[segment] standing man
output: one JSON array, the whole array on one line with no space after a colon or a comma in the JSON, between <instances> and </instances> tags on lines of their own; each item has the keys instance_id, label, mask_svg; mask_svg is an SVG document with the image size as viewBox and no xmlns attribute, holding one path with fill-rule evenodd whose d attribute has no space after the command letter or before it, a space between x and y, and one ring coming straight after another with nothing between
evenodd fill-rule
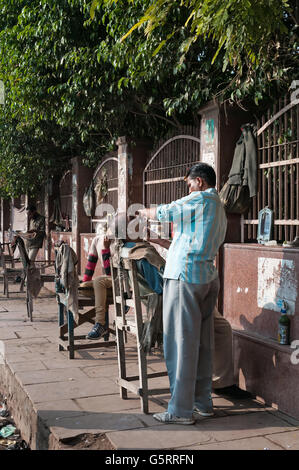
<instances>
[{"instance_id":1,"label":"standing man","mask_svg":"<svg viewBox=\"0 0 299 470\"><path fill-rule=\"evenodd\" d=\"M214 340L213 310L215 306L219 289L218 273L214 265L214 260L220 246L224 241L227 223L224 209L215 188L216 176L213 168L203 162L193 166L188 172L185 178L189 189L189 195L172 203L139 211L141 215L164 222L173 222L174 230L174 238L169 248L164 274L163 305L164 351L170 384L171 398L166 412L154 414L154 418L163 423L194 424L194 411L203 416L212 416L213 406L211 397L213 368L212 355Z\"/></svg>"},{"instance_id":2,"label":"standing man","mask_svg":"<svg viewBox=\"0 0 299 470\"><path fill-rule=\"evenodd\" d=\"M35 205L32 204L26 207L29 223L29 228L25 235L26 241L26 247L28 255L30 261L34 262L36 258L39 249L42 248L45 235L45 217L38 213Z\"/></svg>"}]
</instances>

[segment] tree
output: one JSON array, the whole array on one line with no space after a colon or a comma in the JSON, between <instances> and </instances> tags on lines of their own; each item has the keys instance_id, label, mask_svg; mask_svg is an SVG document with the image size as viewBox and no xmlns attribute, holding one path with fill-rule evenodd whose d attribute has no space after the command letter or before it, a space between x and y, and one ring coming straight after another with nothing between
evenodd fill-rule
<instances>
[{"instance_id":1,"label":"tree","mask_svg":"<svg viewBox=\"0 0 299 470\"><path fill-rule=\"evenodd\" d=\"M70 158L81 155L88 166L95 166L104 154L113 148L118 136L149 137L153 142L172 129L197 122L198 110L206 102L218 95L223 100L232 99L242 103L257 103L284 90L294 77L296 44L292 11L285 6L282 22L274 32L274 19L278 14L278 7L270 16L270 32L265 37L265 44L269 45L269 59L261 48L254 52L258 60L249 62L248 48L240 43L247 38L248 25L253 21L253 32L260 21L250 19L252 0L231 2L158 1L146 0L103 0L93 3L93 20L90 16L91 0L2 0L0 7L0 79L4 80L6 91L6 105L0 109L0 166L3 172L0 181L1 194L15 195L26 190L37 191L45 179L54 176L67 167ZM193 25L196 5L210 6L210 29L199 34ZM229 40L220 46L218 32L212 26L218 8L218 18L223 28L223 34L232 40L236 31L240 30L238 54L233 61L235 49L229 49ZM121 40L150 10L153 17L147 36L134 32ZM229 36L229 20L219 19L220 3L227 13L235 11L235 4L241 4L243 13L236 17ZM17 180L13 168L17 168L22 177ZM144 31L146 23L140 22L140 31ZM210 35L207 31L215 31L214 38ZM256 44L251 36L252 48Z\"/></svg>"},{"instance_id":2,"label":"tree","mask_svg":"<svg viewBox=\"0 0 299 470\"><path fill-rule=\"evenodd\" d=\"M56 172L57 162L78 155L82 156L87 164L95 165L106 152L112 148L120 135L130 134L135 137L150 136L158 137L171 126L178 125L178 121L166 117L163 101L166 86L159 80L139 80L133 86L123 79L133 48L127 54L117 53L113 43L115 35L124 34L130 23L136 22L136 8L131 8L125 18L122 10L103 7L101 27L90 21L89 12L90 3L84 0L61 0L58 5L55 0L21 0L12 2L3 0L0 7L0 59L2 78L5 83L7 94L6 106L0 117L7 124L0 129L4 145L1 150L3 167L7 166L8 157L22 168L23 182L16 184L15 175L6 171L4 193L15 194L26 187L37 190L43 174L50 176ZM31 158L24 158L25 148L14 146L14 142L4 150L5 142L16 132L20 141L26 141L26 155ZM41 178L32 180L32 165L42 147L43 158L38 158ZM112 22L117 27L111 28Z\"/></svg>"},{"instance_id":3,"label":"tree","mask_svg":"<svg viewBox=\"0 0 299 470\"><path fill-rule=\"evenodd\" d=\"M252 98L257 103L281 88L286 89L296 77L298 65L298 0L264 0L229 0L225 2L221 0L180 0L153 0L144 12L140 9L139 20L121 37L124 43L134 32L134 37L140 46L156 37L156 46L152 55L159 55L164 58L167 53L167 45L174 41L180 53L177 66L186 64L196 45L203 48L203 54L199 54L199 60L210 61L212 71L218 69L216 62L220 54L221 72L230 71L230 76L224 75L221 85L214 90L214 95L222 100L231 99L240 102L241 99ZM90 16L95 17L97 8L103 3L111 7L119 2L123 4L122 0L93 0ZM205 55L204 50L208 45L210 53L214 49L212 56ZM127 5L138 4L138 1L128 0Z\"/></svg>"}]
</instances>

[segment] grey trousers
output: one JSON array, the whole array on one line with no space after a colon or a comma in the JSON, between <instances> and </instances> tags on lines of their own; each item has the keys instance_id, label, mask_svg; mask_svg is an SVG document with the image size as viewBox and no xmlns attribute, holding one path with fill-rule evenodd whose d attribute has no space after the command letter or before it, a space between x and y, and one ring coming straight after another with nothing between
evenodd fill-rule
<instances>
[{"instance_id":1,"label":"grey trousers","mask_svg":"<svg viewBox=\"0 0 299 470\"><path fill-rule=\"evenodd\" d=\"M163 298L164 353L170 384L171 399L168 404L168 412L174 415L188 418L192 416L194 405L202 411L211 412L213 407L211 398L212 386L214 338L214 323L213 310L215 306L219 289L219 278L207 284L192 284L178 280L166 279L164 285Z\"/></svg>"}]
</instances>

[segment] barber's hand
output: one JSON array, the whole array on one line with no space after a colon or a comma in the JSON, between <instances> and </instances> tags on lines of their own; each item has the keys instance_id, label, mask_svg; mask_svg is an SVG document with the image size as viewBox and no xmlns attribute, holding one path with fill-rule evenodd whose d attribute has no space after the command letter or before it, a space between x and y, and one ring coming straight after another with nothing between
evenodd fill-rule
<instances>
[{"instance_id":1,"label":"barber's hand","mask_svg":"<svg viewBox=\"0 0 299 470\"><path fill-rule=\"evenodd\" d=\"M147 228L147 230L146 235L144 239L148 241L153 243L160 244L160 239L158 234L150 229L151 228Z\"/></svg>"},{"instance_id":2,"label":"barber's hand","mask_svg":"<svg viewBox=\"0 0 299 470\"><path fill-rule=\"evenodd\" d=\"M148 217L147 210L148 209L140 209L137 211L136 212L138 216L147 218Z\"/></svg>"},{"instance_id":3,"label":"barber's hand","mask_svg":"<svg viewBox=\"0 0 299 470\"><path fill-rule=\"evenodd\" d=\"M110 239L106 236L105 236L103 241L103 245L104 249L109 249L111 244L111 239Z\"/></svg>"}]
</instances>

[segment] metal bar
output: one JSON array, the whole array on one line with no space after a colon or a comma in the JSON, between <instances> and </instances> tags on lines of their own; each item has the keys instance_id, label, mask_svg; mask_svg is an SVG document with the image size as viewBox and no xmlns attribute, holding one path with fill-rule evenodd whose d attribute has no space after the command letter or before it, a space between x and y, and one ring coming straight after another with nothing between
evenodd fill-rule
<instances>
[{"instance_id":1,"label":"metal bar","mask_svg":"<svg viewBox=\"0 0 299 470\"><path fill-rule=\"evenodd\" d=\"M279 184L278 189L278 218L281 219L283 218L282 213L282 189L283 185L282 174L282 168L283 167L279 166L278 175ZM282 134L282 124L281 115L284 113L280 113L279 122L279 129L278 138L280 138ZM279 240L283 239L282 238L282 228L283 227L279 226L278 235ZM282 154L281 152L282 148L280 145L279 149L279 153L278 156L280 162L282 159ZM279 109L281 109L281 99L279 99Z\"/></svg>"},{"instance_id":2,"label":"metal bar","mask_svg":"<svg viewBox=\"0 0 299 470\"><path fill-rule=\"evenodd\" d=\"M257 199L257 212L258 213L254 214L257 218L259 211L260 211L262 207L261 200L262 188L261 183L262 185L262 178L261 171L257 171L258 175L257 186L258 190ZM261 151L258 150L257 153L258 165L261 161ZM258 144L261 140L261 138L260 134L257 138L257 139ZM258 127L259 127L260 123L259 119L257 122Z\"/></svg>"},{"instance_id":3,"label":"metal bar","mask_svg":"<svg viewBox=\"0 0 299 470\"><path fill-rule=\"evenodd\" d=\"M288 104L288 105L278 111L279 112L270 119L270 120L263 124L263 126L258 130L257 135L259 135L263 133L265 129L269 126L278 118L283 114L289 109L295 105L299 104L299 99L297 99L292 101Z\"/></svg>"},{"instance_id":4,"label":"metal bar","mask_svg":"<svg viewBox=\"0 0 299 470\"><path fill-rule=\"evenodd\" d=\"M281 166L290 165L294 164L299 163L299 158L293 158L295 159L284 160L261 164L259 166L260 169L264 168L268 168Z\"/></svg>"},{"instance_id":5,"label":"metal bar","mask_svg":"<svg viewBox=\"0 0 299 470\"><path fill-rule=\"evenodd\" d=\"M277 211L277 187L279 182L277 178L277 168L275 165L273 168L273 204L274 218ZM275 144L273 147L273 162L277 162L277 147ZM277 141L276 125L274 122L273 127L273 135L274 143L278 142ZM274 226L274 239L276 240L278 236L278 233L277 226ZM276 102L273 107L273 111L275 115L276 113Z\"/></svg>"},{"instance_id":6,"label":"metal bar","mask_svg":"<svg viewBox=\"0 0 299 470\"><path fill-rule=\"evenodd\" d=\"M280 225L296 226L299 225L299 220L295 220L287 219L289 220L282 219L284 220L274 220L274 224L279 226ZM244 224L249 225L253 225L258 224L258 219L245 219L241 222Z\"/></svg>"},{"instance_id":7,"label":"metal bar","mask_svg":"<svg viewBox=\"0 0 299 470\"><path fill-rule=\"evenodd\" d=\"M262 207L265 207L266 205L266 201L265 197L266 193L266 178L263 170L262 175ZM264 165L265 161L265 150L262 150L262 162ZM263 133L262 136L263 147L265 147L265 133ZM265 116L262 116L262 122L263 124L265 120Z\"/></svg>"},{"instance_id":8,"label":"metal bar","mask_svg":"<svg viewBox=\"0 0 299 470\"><path fill-rule=\"evenodd\" d=\"M165 142L164 143L152 157L146 166L144 171L147 171L147 169L151 163L155 158L159 152L171 142L180 139L189 139L198 142L200 145L200 139L196 137L188 135L178 135L169 139Z\"/></svg>"},{"instance_id":9,"label":"metal bar","mask_svg":"<svg viewBox=\"0 0 299 470\"><path fill-rule=\"evenodd\" d=\"M291 219L295 219L295 191L294 170L294 165L291 165L290 170L290 211L289 215ZM292 138L295 134L294 123L294 109L293 107L290 111L290 118L291 134ZM295 235L294 232L294 227L292 226L290 230L290 239L293 240ZM293 147L291 147L291 156L294 156L292 150Z\"/></svg>"},{"instance_id":10,"label":"metal bar","mask_svg":"<svg viewBox=\"0 0 299 470\"><path fill-rule=\"evenodd\" d=\"M285 143L278 144L274 144L270 146L260 147L259 146L258 150L262 150L265 149L265 150L269 148L279 147L280 146L291 145L295 144L299 142L299 140L294 140L296 141L283 142Z\"/></svg>"},{"instance_id":11,"label":"metal bar","mask_svg":"<svg viewBox=\"0 0 299 470\"><path fill-rule=\"evenodd\" d=\"M170 182L179 181L184 181L184 177L177 177L173 178L169 178L165 179L157 180L146 181L145 184L146 185L157 184Z\"/></svg>"},{"instance_id":12,"label":"metal bar","mask_svg":"<svg viewBox=\"0 0 299 470\"><path fill-rule=\"evenodd\" d=\"M164 167L159 168L155 168L147 170L146 173L158 171L162 170L173 169L178 168L187 167L188 163L187 162L185 163L181 163L176 165L172 165ZM191 163L194 164L199 163L200 161L198 160Z\"/></svg>"},{"instance_id":13,"label":"metal bar","mask_svg":"<svg viewBox=\"0 0 299 470\"><path fill-rule=\"evenodd\" d=\"M289 181L287 168L285 168L284 175L284 219L289 219L289 203L288 199L289 193L288 188L289 190ZM284 114L284 126L285 140L287 139L288 131L288 114L286 111ZM285 234L284 238L285 240L289 240L289 228L287 225L284 229ZM287 157L287 146L284 146L284 158L286 161ZM287 102L287 98L285 95L284 104L286 108Z\"/></svg>"},{"instance_id":14,"label":"metal bar","mask_svg":"<svg viewBox=\"0 0 299 470\"><path fill-rule=\"evenodd\" d=\"M267 188L267 196L268 204L267 204L269 208L273 209L272 202L272 186L273 182L272 173L271 169L268 169ZM272 128L270 125L267 129L267 133L268 147L267 156L268 164L270 163L271 159L271 147L272 141L271 134ZM270 120L270 110L269 108L267 114L268 120Z\"/></svg>"},{"instance_id":15,"label":"metal bar","mask_svg":"<svg viewBox=\"0 0 299 470\"><path fill-rule=\"evenodd\" d=\"M296 218L299 218L299 164L296 164ZM296 133L298 136L299 130L299 110L297 106L296 111L297 118L296 121ZM299 158L299 145L297 145L296 150L296 157ZM295 235L297 236L299 235L298 228Z\"/></svg>"}]
</instances>

